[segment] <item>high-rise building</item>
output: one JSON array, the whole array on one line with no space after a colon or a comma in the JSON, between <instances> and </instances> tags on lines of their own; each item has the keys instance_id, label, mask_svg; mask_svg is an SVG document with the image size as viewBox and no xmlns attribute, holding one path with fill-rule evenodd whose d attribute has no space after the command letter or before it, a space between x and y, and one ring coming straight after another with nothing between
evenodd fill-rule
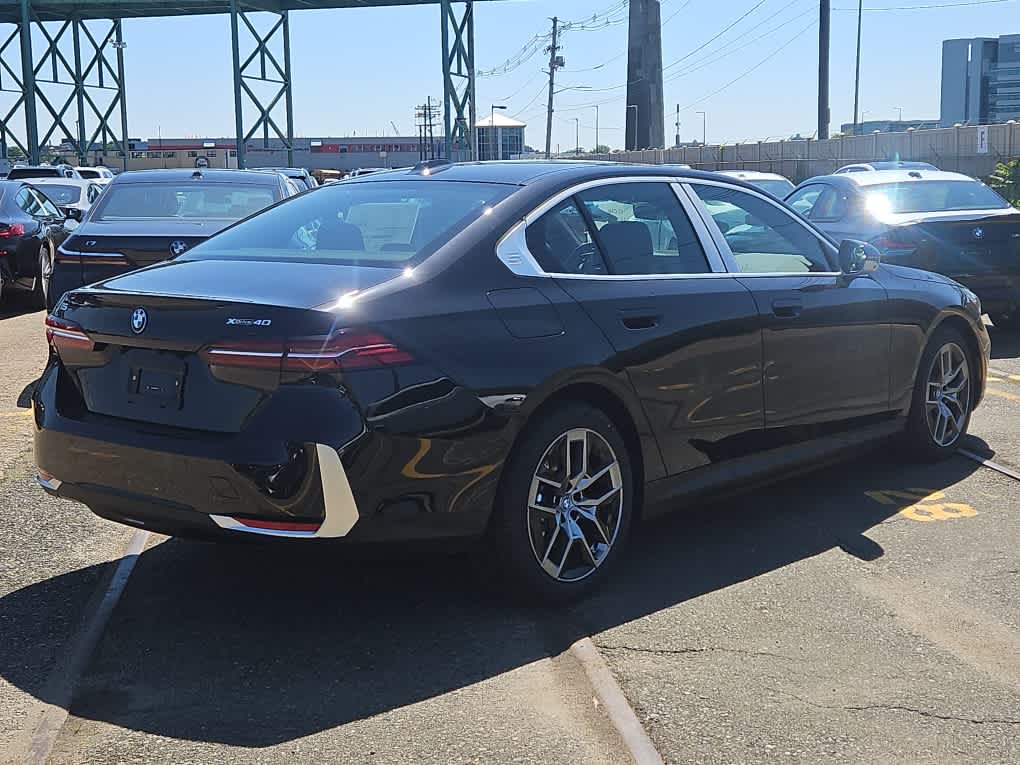
<instances>
[{"instance_id":1,"label":"high-rise building","mask_svg":"<svg viewBox=\"0 0 1020 765\"><path fill-rule=\"evenodd\" d=\"M940 125L949 127L957 123L974 125L1005 122L1011 119L1020 120L1020 33L993 38L954 39L943 41Z\"/></svg>"}]
</instances>

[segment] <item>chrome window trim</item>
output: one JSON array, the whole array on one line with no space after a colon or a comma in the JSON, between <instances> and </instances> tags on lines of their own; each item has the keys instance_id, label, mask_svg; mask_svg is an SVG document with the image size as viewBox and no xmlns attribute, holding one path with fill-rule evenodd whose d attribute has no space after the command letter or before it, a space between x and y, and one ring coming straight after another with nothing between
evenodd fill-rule
<instances>
[{"instance_id":1,"label":"chrome window trim","mask_svg":"<svg viewBox=\"0 0 1020 765\"><path fill-rule=\"evenodd\" d=\"M789 216L809 233L828 251L833 249L832 244L820 235L800 216L773 198L760 191L713 180L699 179L682 179L681 184L705 221L717 246L722 254L727 267L731 273L744 277L778 276L829 277L842 275L842 271L809 272L742 273L721 231L712 218L706 206L694 189L692 185L705 185L736 190L756 197L775 207L781 212Z\"/></svg>"},{"instance_id":2,"label":"chrome window trim","mask_svg":"<svg viewBox=\"0 0 1020 765\"><path fill-rule=\"evenodd\" d=\"M657 280L730 277L735 275L727 268L723 255L711 234L711 228L702 219L698 208L681 189L683 179L675 176L623 176L595 179L578 183L549 197L516 222L497 242L496 255L512 273L521 276L548 278L620 281ZM679 203L699 238L706 260L711 271L691 274L577 274L553 272L545 272L527 247L526 238L526 228L555 206L579 193L589 189L604 186L635 182L664 183L672 189Z\"/></svg>"}]
</instances>

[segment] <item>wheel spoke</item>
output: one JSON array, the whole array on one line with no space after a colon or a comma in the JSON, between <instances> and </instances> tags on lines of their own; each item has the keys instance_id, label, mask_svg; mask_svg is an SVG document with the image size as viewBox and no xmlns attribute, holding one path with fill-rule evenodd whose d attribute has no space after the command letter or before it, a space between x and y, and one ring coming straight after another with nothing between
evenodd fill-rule
<instances>
[{"instance_id":1,"label":"wheel spoke","mask_svg":"<svg viewBox=\"0 0 1020 765\"><path fill-rule=\"evenodd\" d=\"M531 502L533 503L529 503L529 509L539 511L543 513L548 514L554 516L557 514L557 508L544 506Z\"/></svg>"},{"instance_id":2,"label":"wheel spoke","mask_svg":"<svg viewBox=\"0 0 1020 765\"><path fill-rule=\"evenodd\" d=\"M614 487L597 499L583 499L575 503L580 508L597 508L620 492L621 487Z\"/></svg>"},{"instance_id":3,"label":"wheel spoke","mask_svg":"<svg viewBox=\"0 0 1020 765\"><path fill-rule=\"evenodd\" d=\"M582 479L577 486L577 490L583 491L593 485L599 480L611 471L614 467L618 467L618 462L615 460L608 465L600 470L595 474L587 478Z\"/></svg>"},{"instance_id":4,"label":"wheel spoke","mask_svg":"<svg viewBox=\"0 0 1020 765\"><path fill-rule=\"evenodd\" d=\"M573 540L568 537L566 545L558 565L554 563L550 558L555 544L559 537L561 526L557 524L556 529L549 542L541 563L544 569L557 579L560 577L572 544Z\"/></svg>"},{"instance_id":5,"label":"wheel spoke","mask_svg":"<svg viewBox=\"0 0 1020 765\"><path fill-rule=\"evenodd\" d=\"M944 445L946 438L946 431L948 427L948 418L944 412L940 409L935 431L935 440L940 445Z\"/></svg>"},{"instance_id":6,"label":"wheel spoke","mask_svg":"<svg viewBox=\"0 0 1020 765\"><path fill-rule=\"evenodd\" d=\"M607 547L611 544L610 540L597 515L597 508L579 508L579 511L582 517L586 519L594 525L600 536Z\"/></svg>"}]
</instances>

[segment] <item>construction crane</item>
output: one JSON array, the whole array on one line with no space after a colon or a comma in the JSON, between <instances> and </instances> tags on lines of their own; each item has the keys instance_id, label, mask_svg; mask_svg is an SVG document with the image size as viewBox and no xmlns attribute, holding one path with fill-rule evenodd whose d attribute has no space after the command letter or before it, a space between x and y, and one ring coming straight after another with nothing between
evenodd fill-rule
<instances>
[{"instance_id":1,"label":"construction crane","mask_svg":"<svg viewBox=\"0 0 1020 765\"><path fill-rule=\"evenodd\" d=\"M395 135L399 137L400 133L395 123L391 120L390 123L394 131Z\"/></svg>"}]
</instances>

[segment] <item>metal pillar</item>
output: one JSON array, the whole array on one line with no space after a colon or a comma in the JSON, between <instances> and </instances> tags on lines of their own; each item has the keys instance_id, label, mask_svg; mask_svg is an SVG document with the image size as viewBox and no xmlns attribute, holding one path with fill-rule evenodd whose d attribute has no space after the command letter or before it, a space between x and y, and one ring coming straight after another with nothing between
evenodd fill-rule
<instances>
[{"instance_id":1,"label":"metal pillar","mask_svg":"<svg viewBox=\"0 0 1020 765\"><path fill-rule=\"evenodd\" d=\"M33 15L30 0L21 0L21 22L0 46L0 90L19 93L18 99L0 121L0 151L6 154L8 141L25 154L31 162L38 163L47 146L57 143L73 151L79 163L85 163L90 148L107 154L111 145L127 159L126 104L124 97L123 44L119 20L92 20L88 22L75 18L57 22L42 22ZM20 78L12 64L15 59L13 39L20 38ZM19 113L24 116L24 141L13 128L13 121ZM36 51L33 46L33 32L42 38L45 44ZM119 107L120 114L119 130L113 127L111 119ZM114 49L118 55L116 69L111 61Z\"/></svg>"},{"instance_id":2,"label":"metal pillar","mask_svg":"<svg viewBox=\"0 0 1020 765\"><path fill-rule=\"evenodd\" d=\"M271 135L280 141L287 152L287 164L293 166L293 117L289 29L289 16L287 11L277 12L246 4L240 0L230 0L232 49L234 72L234 91L237 167L246 168L246 144L261 128L263 148L269 149ZM266 33L260 32L249 17L253 13L268 13L275 17L275 21ZM272 87L267 99L254 91L249 83L269 83ZM281 129L273 115L282 100L285 113L285 129ZM244 113L245 104L252 105L257 112L254 121L247 129ZM245 59L241 57L241 39L255 47ZM283 48L275 53L270 47L278 43Z\"/></svg>"},{"instance_id":3,"label":"metal pillar","mask_svg":"<svg viewBox=\"0 0 1020 765\"><path fill-rule=\"evenodd\" d=\"M465 0L462 15L458 18L451 0L440 0L443 59L445 153L447 158L455 161L476 158L476 145L474 139L476 119L473 6L472 0Z\"/></svg>"}]
</instances>

